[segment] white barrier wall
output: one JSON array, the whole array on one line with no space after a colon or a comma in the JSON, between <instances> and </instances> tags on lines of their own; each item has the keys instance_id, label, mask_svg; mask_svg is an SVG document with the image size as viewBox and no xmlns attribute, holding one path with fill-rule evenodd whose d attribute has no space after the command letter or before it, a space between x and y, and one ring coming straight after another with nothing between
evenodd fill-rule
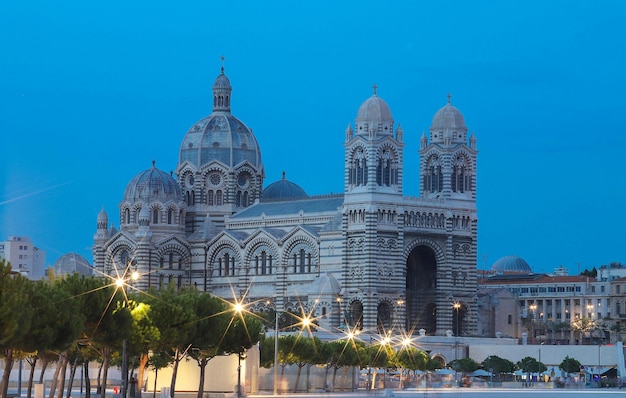
<instances>
[{"instance_id":1,"label":"white barrier wall","mask_svg":"<svg viewBox=\"0 0 626 398\"><path fill-rule=\"evenodd\" d=\"M524 358L530 356L545 364L548 368L557 367L568 356L577 360L588 369L600 367L606 369L606 368L617 367L618 354L621 349L621 345L524 345L511 345L507 346L493 345L469 345L469 356L477 362L481 362L491 355L494 355L509 360L515 363Z\"/></svg>"}]
</instances>

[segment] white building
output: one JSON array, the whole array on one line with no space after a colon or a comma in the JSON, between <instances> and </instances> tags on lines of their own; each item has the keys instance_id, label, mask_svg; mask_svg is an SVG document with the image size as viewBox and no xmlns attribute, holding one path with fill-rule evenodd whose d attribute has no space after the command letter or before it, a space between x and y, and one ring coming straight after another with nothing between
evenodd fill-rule
<instances>
[{"instance_id":1,"label":"white building","mask_svg":"<svg viewBox=\"0 0 626 398\"><path fill-rule=\"evenodd\" d=\"M13 271L19 272L30 279L37 280L43 278L45 273L46 252L34 246L29 237L9 236L7 241L0 242L0 258L4 259L12 265Z\"/></svg>"},{"instance_id":2,"label":"white building","mask_svg":"<svg viewBox=\"0 0 626 398\"><path fill-rule=\"evenodd\" d=\"M615 302L610 295L611 289L610 282L587 276L578 276L535 274L527 263L519 257L507 256L497 261L492 267L493 273L480 279L478 283L485 295L490 291L494 294L489 304L485 299L483 308L498 316L498 321L494 317L493 322L498 324L499 330L491 325L485 327L491 338L497 331L516 338L521 338L523 333L528 333L529 342L540 343L578 344L580 337L571 330L570 323L576 319L585 318L606 323L606 329L610 328L615 312L612 306ZM582 337L584 343L613 343L607 333L595 332ZM500 308L511 296L517 303L517 308L509 306L505 312ZM502 295L501 290L505 290L510 294ZM483 321L490 318L486 316L482 316Z\"/></svg>"}]
</instances>

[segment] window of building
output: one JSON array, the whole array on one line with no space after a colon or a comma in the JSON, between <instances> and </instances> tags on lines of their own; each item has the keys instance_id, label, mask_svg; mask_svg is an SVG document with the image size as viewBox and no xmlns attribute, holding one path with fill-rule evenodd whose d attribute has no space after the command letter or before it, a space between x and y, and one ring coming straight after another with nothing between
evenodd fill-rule
<instances>
[{"instance_id":1,"label":"window of building","mask_svg":"<svg viewBox=\"0 0 626 398\"><path fill-rule=\"evenodd\" d=\"M158 209L153 209L152 216L152 223L154 224L158 224L159 213Z\"/></svg>"},{"instance_id":2,"label":"window of building","mask_svg":"<svg viewBox=\"0 0 626 398\"><path fill-rule=\"evenodd\" d=\"M272 256L268 254L264 249L260 254L255 256L254 260L255 274L260 275L272 274Z\"/></svg>"},{"instance_id":3,"label":"window of building","mask_svg":"<svg viewBox=\"0 0 626 398\"><path fill-rule=\"evenodd\" d=\"M226 251L222 256L218 258L217 265L217 274L220 276L235 276L235 257Z\"/></svg>"}]
</instances>

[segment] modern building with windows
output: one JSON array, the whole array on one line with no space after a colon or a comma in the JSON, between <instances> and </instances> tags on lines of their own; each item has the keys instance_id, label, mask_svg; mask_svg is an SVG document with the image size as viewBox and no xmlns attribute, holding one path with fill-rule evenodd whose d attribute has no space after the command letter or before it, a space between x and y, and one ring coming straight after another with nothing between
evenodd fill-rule
<instances>
[{"instance_id":1,"label":"modern building with windows","mask_svg":"<svg viewBox=\"0 0 626 398\"><path fill-rule=\"evenodd\" d=\"M329 150L344 151L344 169L336 171L344 180L344 193L310 197L300 185L283 178L264 187L265 174L260 145L250 128L231 113L232 87L223 69L212 86L212 112L191 126L181 140L176 171L172 174L158 170L156 163L129 181L119 207L119 229L111 227L104 208L98 216L93 248L94 268L111 275L130 266L144 276L137 282L141 288L160 287L170 283L194 286L230 300L247 300L254 310L276 309L312 313L318 320L319 328L331 331L348 327L373 333L409 331L442 336L448 331L468 336L477 336L477 286L476 137L469 133L462 113L448 100L432 119L429 134L424 133L419 140L419 148L409 148L410 152L420 151L420 180L405 182L420 186L420 198L403 196L405 135L411 134L394 121L390 108L373 87L373 94L357 107L356 120L343 131L344 147Z\"/></svg>"},{"instance_id":2,"label":"modern building with windows","mask_svg":"<svg viewBox=\"0 0 626 398\"><path fill-rule=\"evenodd\" d=\"M46 252L40 249L34 245L29 237L21 236L9 236L7 241L0 242L0 259L4 259L12 264L12 271L18 272L30 279L37 280L43 278L46 260Z\"/></svg>"}]
</instances>

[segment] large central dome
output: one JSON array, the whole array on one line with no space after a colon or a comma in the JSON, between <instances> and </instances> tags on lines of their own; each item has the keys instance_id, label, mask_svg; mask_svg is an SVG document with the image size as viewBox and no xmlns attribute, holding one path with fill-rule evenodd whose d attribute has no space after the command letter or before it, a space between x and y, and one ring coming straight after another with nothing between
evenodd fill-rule
<instances>
[{"instance_id":1,"label":"large central dome","mask_svg":"<svg viewBox=\"0 0 626 398\"><path fill-rule=\"evenodd\" d=\"M261 155L259 146L255 137L250 129L241 121L231 114L230 102L232 89L229 78L221 70L221 74L217 77L213 86L213 112L193 125L186 134L181 144L179 158L179 167L189 161L197 170L212 162L218 161L230 169L246 161L256 168L261 168Z\"/></svg>"}]
</instances>

